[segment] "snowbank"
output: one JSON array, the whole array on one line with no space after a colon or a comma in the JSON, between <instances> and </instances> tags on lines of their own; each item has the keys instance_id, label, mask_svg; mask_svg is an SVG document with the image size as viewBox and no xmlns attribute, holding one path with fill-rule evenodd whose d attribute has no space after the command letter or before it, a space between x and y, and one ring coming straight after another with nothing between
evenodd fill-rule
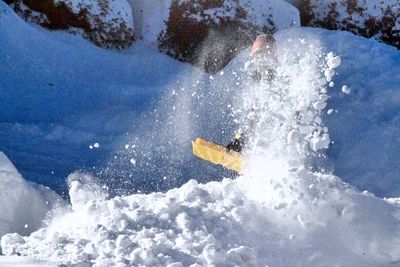
<instances>
[{"instance_id":1,"label":"snowbank","mask_svg":"<svg viewBox=\"0 0 400 267\"><path fill-rule=\"evenodd\" d=\"M10 0L14 9L24 20L32 22L53 30L66 30L75 34L79 34L101 47L110 48L126 48L131 45L134 39L134 27L131 8L126 0L113 1L107 0L94 1L84 0L48 0L44 1L18 0L14 1Z\"/></svg>"},{"instance_id":2,"label":"snowbank","mask_svg":"<svg viewBox=\"0 0 400 267\"><path fill-rule=\"evenodd\" d=\"M30 259L26 257L13 256L7 257L9 256L1 256L0 259L0 266L5 267L16 267L14 266L21 267L58 267L58 265L54 264L44 261Z\"/></svg>"},{"instance_id":3,"label":"snowbank","mask_svg":"<svg viewBox=\"0 0 400 267\"><path fill-rule=\"evenodd\" d=\"M279 174L263 176L263 183L255 183L254 177L244 176L235 181L229 180L201 185L193 180L178 189L174 189L164 194L135 195L107 200L92 199L75 211L55 218L49 226L25 237L15 234L6 235L2 239L4 250L10 255L17 253L26 256L63 264L86 263L98 266L261 266L390 266L400 259L398 208L370 195L361 194L345 185L335 176L314 174L302 169L293 170L281 169ZM280 184L280 191L289 190L281 199L292 200L286 207L277 201L273 201L267 193L278 185L264 182L267 177L277 181L287 181ZM254 199L254 189L263 190L263 201Z\"/></svg>"},{"instance_id":4,"label":"snowbank","mask_svg":"<svg viewBox=\"0 0 400 267\"><path fill-rule=\"evenodd\" d=\"M55 207L63 204L63 200L56 194L48 188L30 183L24 180L13 165L9 160L4 153L0 152L0 197L1 201L0 208L0 236L1 236L7 233L14 232L24 235L30 234L38 229L43 225L43 221L48 212Z\"/></svg>"},{"instance_id":5,"label":"snowbank","mask_svg":"<svg viewBox=\"0 0 400 267\"><path fill-rule=\"evenodd\" d=\"M311 0L303 3L300 9L302 13L302 25L322 27L329 29L339 29L349 31L365 37L378 39L384 42L400 48L400 3L396 0L374 1L376 0L342 1Z\"/></svg>"}]
</instances>

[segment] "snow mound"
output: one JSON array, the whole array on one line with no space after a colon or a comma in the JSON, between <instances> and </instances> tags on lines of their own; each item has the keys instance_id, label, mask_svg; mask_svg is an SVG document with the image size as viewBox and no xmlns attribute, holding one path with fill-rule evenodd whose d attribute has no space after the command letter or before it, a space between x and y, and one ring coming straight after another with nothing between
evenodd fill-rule
<instances>
[{"instance_id":1,"label":"snow mound","mask_svg":"<svg viewBox=\"0 0 400 267\"><path fill-rule=\"evenodd\" d=\"M5 267L16 267L14 266L23 267L58 267L58 265L54 264L44 261L30 259L25 257L13 256L7 257L9 256L4 256L0 257L0 266Z\"/></svg>"},{"instance_id":2,"label":"snow mound","mask_svg":"<svg viewBox=\"0 0 400 267\"><path fill-rule=\"evenodd\" d=\"M63 200L56 194L48 188L25 181L4 153L0 152L0 197L1 201L0 208L1 219L0 220L0 236L1 236L7 233L14 232L24 235L32 233L41 227L46 216L50 210L57 206L63 204Z\"/></svg>"},{"instance_id":3,"label":"snow mound","mask_svg":"<svg viewBox=\"0 0 400 267\"><path fill-rule=\"evenodd\" d=\"M8 255L17 254L64 264L85 263L101 266L267 266L389 266L400 259L399 240L399 209L370 195L362 194L347 186L334 176L316 174L300 168L295 170L280 169L280 173L273 173L269 178L283 181L281 187L288 190L287 195L280 198L293 198L287 207L276 201L253 201L254 191L248 191L249 176L244 176L235 181L229 180L202 185L193 180L178 189L171 190L164 194L135 195L107 200L97 199L90 200L79 209L56 218L49 225L28 237L12 234L2 237L2 246ZM260 183L258 187L264 189L265 199L269 198L269 183ZM300 184L306 188L299 192Z\"/></svg>"}]
</instances>

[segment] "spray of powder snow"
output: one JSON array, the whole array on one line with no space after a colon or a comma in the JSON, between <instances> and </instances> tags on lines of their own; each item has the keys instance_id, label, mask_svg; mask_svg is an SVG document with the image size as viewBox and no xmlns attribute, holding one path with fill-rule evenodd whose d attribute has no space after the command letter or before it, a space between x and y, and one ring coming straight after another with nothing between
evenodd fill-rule
<instances>
[{"instance_id":1,"label":"spray of powder snow","mask_svg":"<svg viewBox=\"0 0 400 267\"><path fill-rule=\"evenodd\" d=\"M328 128L323 125L322 116L328 100L328 83L332 81L336 69L340 64L340 58L332 53L325 53L319 41L311 36L299 38L295 36L282 38L278 34L278 58L279 64L276 77L273 81L262 81L257 84L249 84L243 91L242 103L235 113L241 115L241 122L246 126L250 120L253 128L249 131L252 135L248 137L248 145L245 152L246 162L244 174L237 180L241 187L249 193L250 198L263 202L273 209L280 210L286 216L292 212L295 219L303 224L301 216L319 220L309 213L318 199L318 192L315 188L321 181L322 174L314 175L311 171L312 167L320 171L322 167L318 165L330 143Z\"/></svg>"},{"instance_id":2,"label":"spray of powder snow","mask_svg":"<svg viewBox=\"0 0 400 267\"><path fill-rule=\"evenodd\" d=\"M241 122L245 122L247 115L256 110L257 122L251 144L245 152L248 164L242 176L235 180L226 179L221 182L200 184L193 180L180 187L164 193L142 194L107 199L101 187L90 187L95 184L90 176L75 173L69 177L72 211L58 216L46 227L26 237L11 233L1 239L2 252L8 255L18 254L65 264L79 264L91 266L301 266L394 266L400 259L399 208L367 194L362 194L332 175L311 171L307 164L310 158L318 155L329 143L328 133L320 118L327 101L327 82L333 78L334 70L341 60L332 54L324 54L318 42L311 36L300 39L287 33L278 35L280 64L276 81L270 85L263 84L241 87L245 96L236 98L236 114L242 114ZM239 58L224 70L228 71L242 63ZM201 98L198 103L192 102L192 107L205 105ZM202 107L193 114L201 115Z\"/></svg>"},{"instance_id":3,"label":"spray of powder snow","mask_svg":"<svg viewBox=\"0 0 400 267\"><path fill-rule=\"evenodd\" d=\"M327 127L323 126L321 115L327 104L328 96L328 82L332 80L334 69L340 65L340 58L331 52L326 55L317 40L303 39L292 40L288 39L278 45L279 49L278 55L279 63L276 78L271 82L266 81L244 89L243 108L236 112L243 115L242 121L250 120L255 121L253 131L255 135L250 137L251 143L250 154L268 154L298 161L303 165L307 157L312 156L320 150L328 148L330 141Z\"/></svg>"}]
</instances>

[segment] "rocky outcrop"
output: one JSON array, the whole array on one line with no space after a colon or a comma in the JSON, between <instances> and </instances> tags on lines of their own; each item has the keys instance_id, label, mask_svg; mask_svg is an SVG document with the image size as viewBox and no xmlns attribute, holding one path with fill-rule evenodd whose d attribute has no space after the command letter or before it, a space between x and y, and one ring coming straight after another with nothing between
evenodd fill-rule
<instances>
[{"instance_id":1,"label":"rocky outcrop","mask_svg":"<svg viewBox=\"0 0 400 267\"><path fill-rule=\"evenodd\" d=\"M338 1L334 0L304 0L301 9L302 25L307 26L321 27L334 30L342 30L349 31L368 38L375 38L389 44L400 48L400 2L396 0L374 1L376 0L342 0Z\"/></svg>"},{"instance_id":2,"label":"rocky outcrop","mask_svg":"<svg viewBox=\"0 0 400 267\"><path fill-rule=\"evenodd\" d=\"M122 49L127 47L134 41L134 34L131 6L124 0L115 1L107 0L90 1L82 0L6 0L23 19L33 22L52 30L66 30L70 32L80 34L84 37L100 47Z\"/></svg>"},{"instance_id":3,"label":"rocky outcrop","mask_svg":"<svg viewBox=\"0 0 400 267\"><path fill-rule=\"evenodd\" d=\"M280 29L299 24L300 20L298 12L294 7L282 1L269 0L261 1L245 0L247 1L231 0L172 0L170 11L166 29L158 37L160 50L168 54L177 59L189 62L199 66L209 72L213 72L217 71L223 67L241 50L249 45L254 39L257 34L268 32L272 33Z\"/></svg>"}]
</instances>

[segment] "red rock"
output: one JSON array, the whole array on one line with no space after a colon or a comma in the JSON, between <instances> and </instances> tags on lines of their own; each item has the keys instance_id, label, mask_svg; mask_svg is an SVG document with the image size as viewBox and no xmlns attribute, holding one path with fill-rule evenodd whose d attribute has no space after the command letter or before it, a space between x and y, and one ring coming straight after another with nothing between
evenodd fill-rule
<instances>
[{"instance_id":1,"label":"red rock","mask_svg":"<svg viewBox=\"0 0 400 267\"><path fill-rule=\"evenodd\" d=\"M302 25L307 26L321 27L333 30L342 30L349 31L355 34L370 38L375 38L400 49L400 2L397 0L377 1L367 0L342 0L338 1L314 0L304 0L301 10Z\"/></svg>"},{"instance_id":2,"label":"red rock","mask_svg":"<svg viewBox=\"0 0 400 267\"><path fill-rule=\"evenodd\" d=\"M126 3L128 10L123 13L119 10L115 12L113 4L108 0L101 0L95 1L91 4L80 3L80 0L73 1L69 0L44 0L40 1L36 0L8 0L8 3L13 5L15 11L24 19L38 24L52 30L66 30L78 34L91 41L98 46L105 48L113 48L122 49L127 47L134 41L133 22L126 19L131 17L132 13L128 4Z\"/></svg>"}]
</instances>

